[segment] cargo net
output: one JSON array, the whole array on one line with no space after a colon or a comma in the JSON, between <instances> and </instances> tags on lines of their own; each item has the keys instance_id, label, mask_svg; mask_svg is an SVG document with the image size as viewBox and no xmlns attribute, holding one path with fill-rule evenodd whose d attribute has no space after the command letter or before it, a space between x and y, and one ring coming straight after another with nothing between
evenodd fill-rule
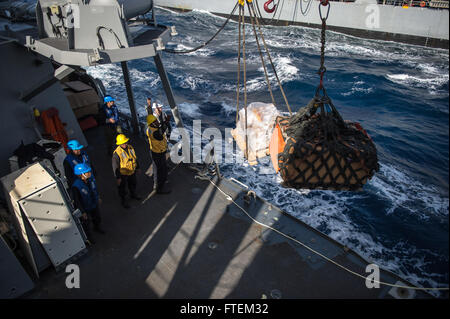
<instances>
[{"instance_id":1,"label":"cargo net","mask_svg":"<svg viewBox=\"0 0 450 319\"><path fill-rule=\"evenodd\" d=\"M376 147L371 139L359 123L344 121L329 99L325 103L317 97L311 100L306 107L301 108L293 117L289 118L278 117L277 120L286 143L284 150L278 155L278 163L284 187L314 189L355 191L360 190L365 183L370 179L379 168ZM331 107L331 112L326 112L326 106Z\"/></svg>"}]
</instances>

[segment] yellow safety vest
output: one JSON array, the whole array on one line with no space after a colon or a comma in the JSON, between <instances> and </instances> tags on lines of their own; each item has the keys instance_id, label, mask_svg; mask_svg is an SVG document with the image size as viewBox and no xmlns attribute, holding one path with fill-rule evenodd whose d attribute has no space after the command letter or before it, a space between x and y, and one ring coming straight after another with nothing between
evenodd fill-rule
<instances>
[{"instance_id":1,"label":"yellow safety vest","mask_svg":"<svg viewBox=\"0 0 450 319\"><path fill-rule=\"evenodd\" d=\"M120 146L118 146L114 152L115 153L117 154L120 160L120 173L123 175L130 175L134 174L135 171L137 166L136 155L134 149L131 145L128 145L126 150L125 150Z\"/></svg>"},{"instance_id":2,"label":"yellow safety vest","mask_svg":"<svg viewBox=\"0 0 450 319\"><path fill-rule=\"evenodd\" d=\"M157 128L149 127L147 129L147 134L150 146L151 151L155 152L156 153L162 153L166 151L167 149L167 142L165 134L164 133L164 138L160 141L154 138L153 133L158 130Z\"/></svg>"}]
</instances>

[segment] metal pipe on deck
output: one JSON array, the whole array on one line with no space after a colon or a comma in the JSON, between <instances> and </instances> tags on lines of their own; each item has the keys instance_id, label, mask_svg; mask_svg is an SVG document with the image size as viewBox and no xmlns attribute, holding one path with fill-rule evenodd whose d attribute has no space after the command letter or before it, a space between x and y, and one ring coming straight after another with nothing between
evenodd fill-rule
<instances>
[{"instance_id":1,"label":"metal pipe on deck","mask_svg":"<svg viewBox=\"0 0 450 319\"><path fill-rule=\"evenodd\" d=\"M153 58L159 74L164 90L174 118L175 123L177 128L184 129L184 125L177 105L176 104L172 89L166 72L159 52L157 52ZM193 159L192 149L188 146L188 151L189 153L188 158L184 158L183 162L188 163Z\"/></svg>"},{"instance_id":2,"label":"metal pipe on deck","mask_svg":"<svg viewBox=\"0 0 450 319\"><path fill-rule=\"evenodd\" d=\"M160 77L162 82L165 93L172 111L173 116L177 127L180 128L184 128L183 122L181 117L179 113L178 107L176 104L168 77L163 65L161 57L159 53L155 53L157 54L153 57Z\"/></svg>"},{"instance_id":3,"label":"metal pipe on deck","mask_svg":"<svg viewBox=\"0 0 450 319\"><path fill-rule=\"evenodd\" d=\"M123 6L124 13L126 20L128 20L139 15L143 15L149 11L153 8L153 0L117 0L118 4Z\"/></svg>"},{"instance_id":4,"label":"metal pipe on deck","mask_svg":"<svg viewBox=\"0 0 450 319\"><path fill-rule=\"evenodd\" d=\"M136 110L133 92L132 89L130 78L128 66L126 61L122 62L121 61L122 73L123 71L124 80L126 88L129 105L131 114L131 121L133 129L134 134L139 134L140 130L139 129L139 123Z\"/></svg>"}]
</instances>

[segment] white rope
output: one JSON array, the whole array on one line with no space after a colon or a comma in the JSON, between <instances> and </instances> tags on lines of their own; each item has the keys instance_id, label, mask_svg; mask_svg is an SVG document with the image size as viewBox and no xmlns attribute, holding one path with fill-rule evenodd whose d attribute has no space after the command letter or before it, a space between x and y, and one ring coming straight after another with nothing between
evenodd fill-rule
<instances>
[{"instance_id":1,"label":"white rope","mask_svg":"<svg viewBox=\"0 0 450 319\"><path fill-rule=\"evenodd\" d=\"M216 187L222 194L224 194L227 200L231 201L249 217L253 222L266 228L270 229L283 236L295 242L328 261L346 271L352 274L365 280L367 279L367 276L364 276L347 268L324 255L296 239L270 226L260 222L255 219L243 208L239 204L235 202L231 196L227 194L209 178L210 183ZM428 288L409 286L398 285L379 281L372 279L371 282L393 287L406 289L419 290L435 290L440 291L449 290L449 287L439 288Z\"/></svg>"}]
</instances>

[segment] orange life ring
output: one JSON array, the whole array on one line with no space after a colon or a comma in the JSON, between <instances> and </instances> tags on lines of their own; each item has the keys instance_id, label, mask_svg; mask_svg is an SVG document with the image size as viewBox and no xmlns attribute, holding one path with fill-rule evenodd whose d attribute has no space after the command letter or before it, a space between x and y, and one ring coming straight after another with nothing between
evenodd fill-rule
<instances>
[{"instance_id":1,"label":"orange life ring","mask_svg":"<svg viewBox=\"0 0 450 319\"><path fill-rule=\"evenodd\" d=\"M425 7L426 6L426 2L425 1L421 1L420 3L420 7Z\"/></svg>"}]
</instances>

